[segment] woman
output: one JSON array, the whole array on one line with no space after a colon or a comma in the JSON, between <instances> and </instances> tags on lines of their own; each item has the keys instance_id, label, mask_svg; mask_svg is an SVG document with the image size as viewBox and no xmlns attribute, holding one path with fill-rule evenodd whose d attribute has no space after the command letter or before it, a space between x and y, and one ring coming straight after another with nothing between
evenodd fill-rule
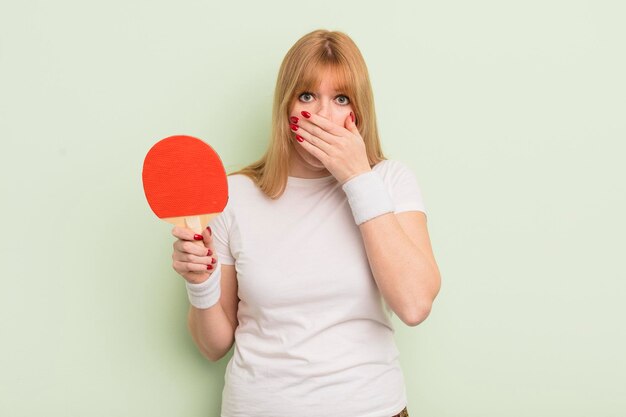
<instances>
[{"instance_id":1,"label":"woman","mask_svg":"<svg viewBox=\"0 0 626 417\"><path fill-rule=\"evenodd\" d=\"M202 236L187 229L174 227L174 269L185 278L191 306L189 314L189 330L202 353L213 362L223 357L235 343L235 349L226 371L222 403L222 417L340 416L359 417L407 416L405 387L393 336L392 311L408 326L416 326L427 317L440 286L440 277L427 233L425 209L418 184L412 172L403 164L385 159L380 147L371 88L365 62L353 41L344 33L319 30L305 35L288 52L279 71L274 101L272 137L267 152L259 161L229 176L229 202L223 213L212 221ZM203 240L204 247L192 241Z\"/></svg>"}]
</instances>

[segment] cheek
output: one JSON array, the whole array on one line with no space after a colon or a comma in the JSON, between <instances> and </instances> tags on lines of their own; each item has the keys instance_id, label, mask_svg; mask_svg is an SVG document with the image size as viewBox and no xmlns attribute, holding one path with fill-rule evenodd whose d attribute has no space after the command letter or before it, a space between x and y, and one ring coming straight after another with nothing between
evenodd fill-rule
<instances>
[{"instance_id":1,"label":"cheek","mask_svg":"<svg viewBox=\"0 0 626 417\"><path fill-rule=\"evenodd\" d=\"M353 111L351 106L342 106L334 111L332 117L332 121L337 124L343 126L345 121L349 116L351 111Z\"/></svg>"},{"instance_id":2,"label":"cheek","mask_svg":"<svg viewBox=\"0 0 626 417\"><path fill-rule=\"evenodd\" d=\"M302 103L297 103L291 107L289 114L289 116L294 116L300 118L298 119L303 119L303 117L301 113L302 111L306 111L312 113L317 113L318 109L316 107L312 106Z\"/></svg>"},{"instance_id":3,"label":"cheek","mask_svg":"<svg viewBox=\"0 0 626 417\"><path fill-rule=\"evenodd\" d=\"M305 109L305 106L301 103L299 101L295 100L291 105L289 108L289 114L290 116L297 115L299 116L300 112Z\"/></svg>"}]
</instances>

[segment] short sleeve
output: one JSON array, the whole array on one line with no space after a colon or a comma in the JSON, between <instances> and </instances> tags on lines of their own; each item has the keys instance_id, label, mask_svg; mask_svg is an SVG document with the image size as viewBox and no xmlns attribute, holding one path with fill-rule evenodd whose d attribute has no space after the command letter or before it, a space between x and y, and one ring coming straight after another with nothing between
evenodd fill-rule
<instances>
[{"instance_id":1,"label":"short sleeve","mask_svg":"<svg viewBox=\"0 0 626 417\"><path fill-rule=\"evenodd\" d=\"M209 223L211 230L215 249L220 262L225 265L235 265L235 260L230 249L230 241L232 218L232 211L227 203L227 205L223 212L219 215L212 219Z\"/></svg>"},{"instance_id":2,"label":"short sleeve","mask_svg":"<svg viewBox=\"0 0 626 417\"><path fill-rule=\"evenodd\" d=\"M427 214L421 188L413 171L406 164L393 160L385 160L374 167L379 168L384 181L387 185L395 207L394 213L410 211L420 211Z\"/></svg>"}]
</instances>

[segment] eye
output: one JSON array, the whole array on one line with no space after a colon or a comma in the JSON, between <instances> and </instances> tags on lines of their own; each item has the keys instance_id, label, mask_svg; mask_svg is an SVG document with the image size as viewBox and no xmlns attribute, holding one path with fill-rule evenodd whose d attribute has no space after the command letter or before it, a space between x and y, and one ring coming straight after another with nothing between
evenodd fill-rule
<instances>
[{"instance_id":1,"label":"eye","mask_svg":"<svg viewBox=\"0 0 626 417\"><path fill-rule=\"evenodd\" d=\"M311 102L313 99L314 98L312 93L307 92L303 92L299 97L299 100L306 103Z\"/></svg>"},{"instance_id":2,"label":"eye","mask_svg":"<svg viewBox=\"0 0 626 417\"><path fill-rule=\"evenodd\" d=\"M347 96L343 95L340 95L335 98L335 99L338 104L342 105L346 105L350 104L350 100Z\"/></svg>"}]
</instances>

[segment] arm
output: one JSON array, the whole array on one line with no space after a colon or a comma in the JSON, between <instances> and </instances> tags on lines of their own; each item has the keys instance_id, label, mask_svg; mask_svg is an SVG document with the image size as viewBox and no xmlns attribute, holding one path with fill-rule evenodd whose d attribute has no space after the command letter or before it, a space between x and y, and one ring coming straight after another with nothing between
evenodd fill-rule
<instances>
[{"instance_id":1,"label":"arm","mask_svg":"<svg viewBox=\"0 0 626 417\"><path fill-rule=\"evenodd\" d=\"M171 232L177 239L174 244L173 267L189 284L200 284L214 279L211 265L220 265L219 299L215 300L214 304L207 308L198 308L191 305L188 316L188 326L193 339L202 354L211 361L216 361L222 358L230 349L234 341L234 332L238 325L237 314L239 300L237 295L238 289L235 265L224 265L217 262L212 234L206 228L201 236L186 228L176 227ZM203 240L202 245L196 244L199 239Z\"/></svg>"},{"instance_id":2,"label":"arm","mask_svg":"<svg viewBox=\"0 0 626 417\"><path fill-rule=\"evenodd\" d=\"M365 222L357 221L361 232L370 266L379 290L387 303L400 319L408 325L415 326L427 317L440 287L440 274L433 255L427 230L425 213L417 211L403 212L396 215L390 210ZM304 140L298 144L322 162L343 187L353 178L371 171L364 141L357 127L352 112L344 121L343 127L319 115L302 112L304 119L298 122L297 131ZM369 206L368 190L361 189L354 202L349 199L352 209L360 212ZM370 197L376 202L381 201L373 191L374 195ZM372 184L381 186L380 182Z\"/></svg>"},{"instance_id":3,"label":"arm","mask_svg":"<svg viewBox=\"0 0 626 417\"><path fill-rule=\"evenodd\" d=\"M432 250L428 233L425 213L417 211L411 211L396 214L388 213L369 220L359 226L370 266L379 290L389 306L403 322L410 326L416 326L428 317L433 302L440 289L441 277Z\"/></svg>"},{"instance_id":4,"label":"arm","mask_svg":"<svg viewBox=\"0 0 626 417\"><path fill-rule=\"evenodd\" d=\"M199 309L190 305L188 317L188 326L193 339L201 352L206 358L212 361L219 361L230 349L234 341L234 332L238 325L237 314L238 305L236 271L234 265L222 265L221 288L220 302L207 309Z\"/></svg>"}]
</instances>

